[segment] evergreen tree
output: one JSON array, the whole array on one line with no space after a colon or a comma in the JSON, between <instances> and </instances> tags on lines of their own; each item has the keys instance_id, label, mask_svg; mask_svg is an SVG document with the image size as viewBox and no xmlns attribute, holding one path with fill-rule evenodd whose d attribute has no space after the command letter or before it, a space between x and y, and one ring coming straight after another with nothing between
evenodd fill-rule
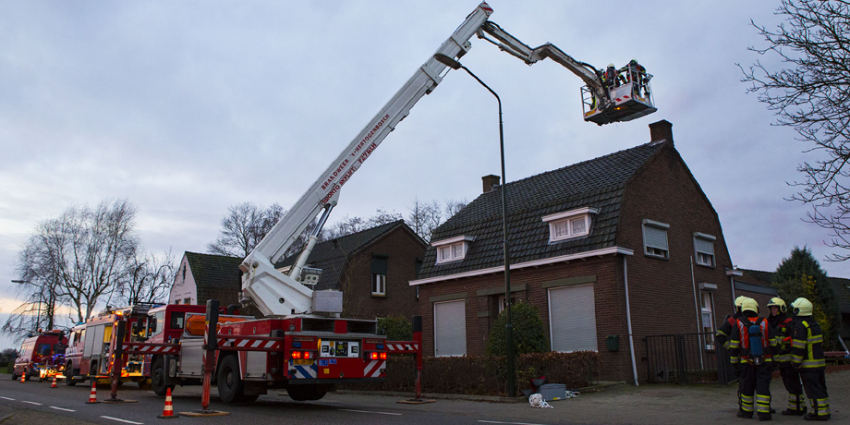
<instances>
[{"instance_id":1,"label":"evergreen tree","mask_svg":"<svg viewBox=\"0 0 850 425\"><path fill-rule=\"evenodd\" d=\"M790 308L790 304L799 297L803 297L811 301L814 307L813 316L822 327L824 348L829 349L833 348L841 325L841 318L837 298L826 273L807 247L796 247L791 251L791 256L783 260L775 272L773 285L778 289L780 297L784 299Z\"/></svg>"},{"instance_id":2,"label":"evergreen tree","mask_svg":"<svg viewBox=\"0 0 850 425\"><path fill-rule=\"evenodd\" d=\"M549 351L549 343L542 320L540 319L539 310L529 303L520 302L511 306L513 350L514 355L529 353L540 353ZM507 320L504 310L496 321L488 339L486 354L490 355L501 356L506 356L506 341L505 328Z\"/></svg>"}]
</instances>

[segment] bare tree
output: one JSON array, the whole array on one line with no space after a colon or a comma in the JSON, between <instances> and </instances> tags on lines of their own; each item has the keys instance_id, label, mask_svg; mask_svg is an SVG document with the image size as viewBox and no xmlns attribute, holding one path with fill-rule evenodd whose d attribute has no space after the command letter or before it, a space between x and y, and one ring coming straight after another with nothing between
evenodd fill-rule
<instances>
[{"instance_id":1,"label":"bare tree","mask_svg":"<svg viewBox=\"0 0 850 425\"><path fill-rule=\"evenodd\" d=\"M170 249L160 256L150 252L143 255L134 256L133 261L129 266L127 279L120 288L120 292L125 304L130 305L141 303L154 303L166 301L171 287L173 283L176 270L175 259Z\"/></svg>"},{"instance_id":2,"label":"bare tree","mask_svg":"<svg viewBox=\"0 0 850 425\"><path fill-rule=\"evenodd\" d=\"M0 359L5 362L14 362L20 355L17 349L13 348L7 348L0 351Z\"/></svg>"},{"instance_id":3,"label":"bare tree","mask_svg":"<svg viewBox=\"0 0 850 425\"><path fill-rule=\"evenodd\" d=\"M407 221L408 225L421 237L426 241L430 241L432 234L443 221L443 208L436 199L430 202L421 202L416 198L413 204L409 209L409 213Z\"/></svg>"},{"instance_id":4,"label":"bare tree","mask_svg":"<svg viewBox=\"0 0 850 425\"><path fill-rule=\"evenodd\" d=\"M402 219L402 214L394 212L389 212L379 207L374 216L367 218L345 216L339 221L332 226L325 228L322 232L321 240L332 240L344 236L379 226L397 221Z\"/></svg>"},{"instance_id":5,"label":"bare tree","mask_svg":"<svg viewBox=\"0 0 850 425\"><path fill-rule=\"evenodd\" d=\"M282 218L286 214L286 210L276 203L265 209L249 202L229 206L227 215L221 219L221 229L219 235L215 241L207 245L208 252L214 254L245 258L252 251ZM315 219L294 242L287 251L285 257L301 250L306 242L308 236L317 225Z\"/></svg>"},{"instance_id":6,"label":"bare tree","mask_svg":"<svg viewBox=\"0 0 850 425\"><path fill-rule=\"evenodd\" d=\"M848 164L850 160L850 45L850 2L843 0L782 0L776 14L785 18L786 22L772 29L752 23L768 44L766 48L749 48L755 53L779 58L784 65L778 70L770 70L759 61L745 70L742 81L753 84L747 91L758 93L760 101L768 105L768 109L777 112L777 125L791 127L811 146L807 152L817 152L823 154L814 163L806 162L797 167L805 177L804 181L790 184L800 189L791 199L812 205L813 209L808 215L808 220L830 231L832 236L831 246L845 250L850 249L850 186ZM850 254L832 254L830 260L839 261L850 259Z\"/></svg>"}]
</instances>

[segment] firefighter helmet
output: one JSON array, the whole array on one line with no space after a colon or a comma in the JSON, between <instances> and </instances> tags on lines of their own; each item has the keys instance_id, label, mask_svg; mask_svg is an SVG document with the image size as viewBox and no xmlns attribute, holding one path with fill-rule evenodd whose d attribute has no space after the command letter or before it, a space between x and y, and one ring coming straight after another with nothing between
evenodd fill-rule
<instances>
[{"instance_id":1,"label":"firefighter helmet","mask_svg":"<svg viewBox=\"0 0 850 425\"><path fill-rule=\"evenodd\" d=\"M744 296L740 296L736 298L734 302L735 310L740 312L743 302L749 297Z\"/></svg>"},{"instance_id":2,"label":"firefighter helmet","mask_svg":"<svg viewBox=\"0 0 850 425\"><path fill-rule=\"evenodd\" d=\"M801 297L795 300L791 305L793 311L796 316L811 316L813 311L813 306L811 302L805 298Z\"/></svg>"},{"instance_id":3,"label":"firefighter helmet","mask_svg":"<svg viewBox=\"0 0 850 425\"><path fill-rule=\"evenodd\" d=\"M787 306L784 300L778 297L773 297L775 298L771 298L767 305L768 308L773 306L778 307L780 312L785 314L787 310Z\"/></svg>"},{"instance_id":4,"label":"firefighter helmet","mask_svg":"<svg viewBox=\"0 0 850 425\"><path fill-rule=\"evenodd\" d=\"M758 305L757 301L751 298L747 297L742 303L742 304L741 308L742 312L750 311L754 313L758 314Z\"/></svg>"},{"instance_id":5,"label":"firefighter helmet","mask_svg":"<svg viewBox=\"0 0 850 425\"><path fill-rule=\"evenodd\" d=\"M610 68L615 68L615 65L613 63L609 63L607 67Z\"/></svg>"}]
</instances>

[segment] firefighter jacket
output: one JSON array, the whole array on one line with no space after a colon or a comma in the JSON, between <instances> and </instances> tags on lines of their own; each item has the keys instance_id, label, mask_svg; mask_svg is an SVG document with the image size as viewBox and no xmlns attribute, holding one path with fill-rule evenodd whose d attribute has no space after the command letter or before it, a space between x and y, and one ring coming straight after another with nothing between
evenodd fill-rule
<instances>
[{"instance_id":1,"label":"firefighter jacket","mask_svg":"<svg viewBox=\"0 0 850 425\"><path fill-rule=\"evenodd\" d=\"M736 326L736 320L742 316L737 312L733 315L727 317L716 333L715 338L719 344L723 346L724 349L729 350L730 346L729 337L731 335L733 327Z\"/></svg>"},{"instance_id":2,"label":"firefighter jacket","mask_svg":"<svg viewBox=\"0 0 850 425\"><path fill-rule=\"evenodd\" d=\"M794 324L792 342L792 361L795 366L799 366L801 371L819 371L825 369L825 363L823 347L823 337L821 328L817 322L810 316L798 317Z\"/></svg>"},{"instance_id":3,"label":"firefighter jacket","mask_svg":"<svg viewBox=\"0 0 850 425\"><path fill-rule=\"evenodd\" d=\"M776 345L775 333L772 327L768 323L766 319L759 317L748 317L744 316L737 319L736 324L732 329L732 333L729 340L730 350L730 359L732 364L744 364L742 363L754 364L751 356L749 332L749 327L753 325L758 325L761 329L762 336L760 342L762 346L764 354L764 364L768 364L773 362L773 355Z\"/></svg>"},{"instance_id":4,"label":"firefighter jacket","mask_svg":"<svg viewBox=\"0 0 850 425\"><path fill-rule=\"evenodd\" d=\"M791 359L792 337L793 331L793 319L788 317L783 312L775 316L771 316L767 319L770 324L776 330L776 347L775 351L774 362L778 362L782 364L790 365Z\"/></svg>"}]
</instances>

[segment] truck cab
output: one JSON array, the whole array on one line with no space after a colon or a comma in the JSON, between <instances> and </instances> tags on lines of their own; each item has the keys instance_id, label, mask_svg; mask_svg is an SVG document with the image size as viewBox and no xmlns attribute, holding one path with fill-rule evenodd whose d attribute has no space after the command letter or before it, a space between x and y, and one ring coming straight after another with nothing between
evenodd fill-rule
<instances>
[{"instance_id":1,"label":"truck cab","mask_svg":"<svg viewBox=\"0 0 850 425\"><path fill-rule=\"evenodd\" d=\"M22 344L19 357L15 361L12 377L13 381L25 373L25 379L29 380L32 376L38 376L40 381L53 376L61 374L65 364L56 356L64 354L68 341L63 330L40 331L40 329L37 333L31 334Z\"/></svg>"}]
</instances>

